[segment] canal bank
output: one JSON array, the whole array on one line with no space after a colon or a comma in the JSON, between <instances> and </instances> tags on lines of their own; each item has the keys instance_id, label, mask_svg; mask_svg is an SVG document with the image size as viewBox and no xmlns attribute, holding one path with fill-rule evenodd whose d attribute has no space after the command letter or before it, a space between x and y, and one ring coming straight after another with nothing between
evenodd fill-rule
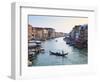
<instances>
[{"instance_id":1,"label":"canal bank","mask_svg":"<svg viewBox=\"0 0 100 82\"><path fill-rule=\"evenodd\" d=\"M57 38L44 41L41 43L42 48L46 51L42 52L41 52L36 55L35 56L33 60L32 61L32 66L42 66L57 65L72 65L75 64L73 65L78 64L87 64L88 63L88 59L87 50L85 49L79 49L75 48L72 46L70 46L67 44L66 43L63 39L65 37L61 37ZM53 55L52 54L51 56L49 51L60 52L62 52L62 49L65 53L68 52L68 55L64 57L57 56Z\"/></svg>"}]
</instances>

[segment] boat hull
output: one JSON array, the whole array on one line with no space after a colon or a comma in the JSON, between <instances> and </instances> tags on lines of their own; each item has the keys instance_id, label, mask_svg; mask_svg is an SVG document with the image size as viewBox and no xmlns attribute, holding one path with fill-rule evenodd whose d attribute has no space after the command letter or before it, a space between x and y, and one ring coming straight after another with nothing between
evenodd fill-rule
<instances>
[{"instance_id":1,"label":"boat hull","mask_svg":"<svg viewBox=\"0 0 100 82\"><path fill-rule=\"evenodd\" d=\"M55 53L50 51L50 55L62 56L64 56L68 55L68 53L62 54L61 54L57 52Z\"/></svg>"}]
</instances>

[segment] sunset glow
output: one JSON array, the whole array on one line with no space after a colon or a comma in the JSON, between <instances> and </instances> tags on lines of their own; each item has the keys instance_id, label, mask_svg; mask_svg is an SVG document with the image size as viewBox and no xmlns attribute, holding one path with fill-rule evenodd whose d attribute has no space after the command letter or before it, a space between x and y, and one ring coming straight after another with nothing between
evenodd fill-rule
<instances>
[{"instance_id":1,"label":"sunset glow","mask_svg":"<svg viewBox=\"0 0 100 82\"><path fill-rule=\"evenodd\" d=\"M66 17L52 16L36 16L32 15L34 16L29 16L28 19L28 23L34 27L40 27L53 28L58 32L60 32L69 33L75 25L79 25L88 24L88 18L76 17Z\"/></svg>"}]
</instances>

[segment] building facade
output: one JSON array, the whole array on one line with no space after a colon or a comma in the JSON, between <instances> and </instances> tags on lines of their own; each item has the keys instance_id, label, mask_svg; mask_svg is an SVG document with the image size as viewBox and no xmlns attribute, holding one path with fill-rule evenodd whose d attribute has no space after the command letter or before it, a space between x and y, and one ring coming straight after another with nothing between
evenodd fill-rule
<instances>
[{"instance_id":1,"label":"building facade","mask_svg":"<svg viewBox=\"0 0 100 82\"><path fill-rule=\"evenodd\" d=\"M66 38L65 36L66 43L74 46L78 48L87 48L88 36L88 25L86 24L82 25L75 25L72 30L67 36Z\"/></svg>"},{"instance_id":2,"label":"building facade","mask_svg":"<svg viewBox=\"0 0 100 82\"><path fill-rule=\"evenodd\" d=\"M32 40L30 39L37 40L45 40L59 37L63 37L64 35L64 33L60 32L56 32L55 29L46 27L32 27L32 25L28 25L28 40Z\"/></svg>"},{"instance_id":3,"label":"building facade","mask_svg":"<svg viewBox=\"0 0 100 82\"><path fill-rule=\"evenodd\" d=\"M32 35L33 33L33 29L31 25L28 25L28 40L30 40L34 37Z\"/></svg>"}]
</instances>

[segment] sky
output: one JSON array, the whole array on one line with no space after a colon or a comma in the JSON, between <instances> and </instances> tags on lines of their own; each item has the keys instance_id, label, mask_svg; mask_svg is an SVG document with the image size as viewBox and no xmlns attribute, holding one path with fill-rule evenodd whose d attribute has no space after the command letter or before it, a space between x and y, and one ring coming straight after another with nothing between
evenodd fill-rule
<instances>
[{"instance_id":1,"label":"sky","mask_svg":"<svg viewBox=\"0 0 100 82\"><path fill-rule=\"evenodd\" d=\"M41 16L29 15L28 18L28 24L32 25L34 27L41 27L45 28L43 27L50 28L54 28L56 32L60 32L69 33L75 25L79 25L88 24L88 18L80 17L68 17L54 16Z\"/></svg>"}]
</instances>

